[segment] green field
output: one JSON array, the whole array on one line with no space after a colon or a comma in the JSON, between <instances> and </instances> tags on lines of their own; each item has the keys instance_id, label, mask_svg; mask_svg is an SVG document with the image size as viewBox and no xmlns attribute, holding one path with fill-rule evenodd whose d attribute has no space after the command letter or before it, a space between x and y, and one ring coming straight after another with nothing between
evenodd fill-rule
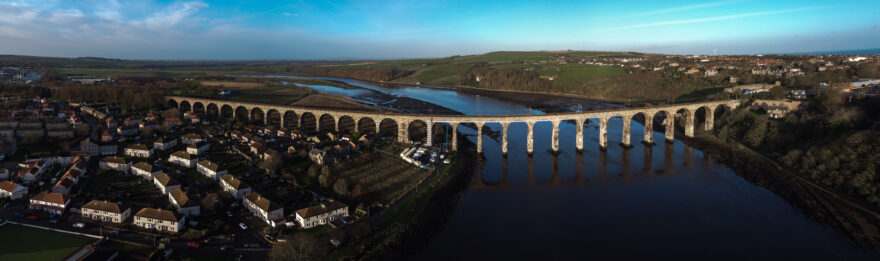
<instances>
[{"instance_id":1,"label":"green field","mask_svg":"<svg viewBox=\"0 0 880 261\"><path fill-rule=\"evenodd\" d=\"M10 225L0 227L0 260L62 260L92 240L57 233L49 232Z\"/></svg>"}]
</instances>

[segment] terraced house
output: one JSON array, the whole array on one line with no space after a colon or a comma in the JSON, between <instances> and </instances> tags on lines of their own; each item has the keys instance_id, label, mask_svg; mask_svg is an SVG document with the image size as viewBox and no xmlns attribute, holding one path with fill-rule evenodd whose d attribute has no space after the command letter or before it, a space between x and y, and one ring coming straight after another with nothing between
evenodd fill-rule
<instances>
[{"instance_id":1,"label":"terraced house","mask_svg":"<svg viewBox=\"0 0 880 261\"><path fill-rule=\"evenodd\" d=\"M169 201L175 206L177 211L179 214L196 216L200 215L200 205L197 199L193 199L188 196L180 189L174 189L169 192Z\"/></svg>"},{"instance_id":2,"label":"terraced house","mask_svg":"<svg viewBox=\"0 0 880 261\"><path fill-rule=\"evenodd\" d=\"M155 175L153 179L154 183L157 187L164 194L162 195L166 195L171 191L177 189L177 190L181 189L180 183L168 175L164 173L160 173Z\"/></svg>"},{"instance_id":3,"label":"terraced house","mask_svg":"<svg viewBox=\"0 0 880 261\"><path fill-rule=\"evenodd\" d=\"M161 138L154 141L154 149L157 150L166 150L172 148L178 144L178 140L175 138Z\"/></svg>"},{"instance_id":4,"label":"terraced house","mask_svg":"<svg viewBox=\"0 0 880 261\"><path fill-rule=\"evenodd\" d=\"M348 206L339 202L332 202L328 203L323 203L320 205L302 209L296 211L296 217L297 221L303 229L308 229L316 226L323 225L348 216Z\"/></svg>"},{"instance_id":5,"label":"terraced house","mask_svg":"<svg viewBox=\"0 0 880 261\"><path fill-rule=\"evenodd\" d=\"M131 166L131 173L145 178L151 181L155 175L161 173L161 170L157 167L151 164L144 162L139 162Z\"/></svg>"},{"instance_id":6,"label":"terraced house","mask_svg":"<svg viewBox=\"0 0 880 261\"><path fill-rule=\"evenodd\" d=\"M132 144L125 148L124 153L124 154L128 156L135 157L148 158L152 156L153 152L149 147L143 144Z\"/></svg>"},{"instance_id":7,"label":"terraced house","mask_svg":"<svg viewBox=\"0 0 880 261\"><path fill-rule=\"evenodd\" d=\"M198 142L202 142L206 140L200 135L195 133L190 133L185 135L181 138L183 143L188 145L197 143Z\"/></svg>"},{"instance_id":8,"label":"terraced house","mask_svg":"<svg viewBox=\"0 0 880 261\"><path fill-rule=\"evenodd\" d=\"M186 149L187 153L194 155L199 155L208 151L210 147L208 143L204 142L198 142L191 144Z\"/></svg>"},{"instance_id":9,"label":"terraced house","mask_svg":"<svg viewBox=\"0 0 880 261\"><path fill-rule=\"evenodd\" d=\"M178 151L171 154L168 159L169 163L177 165L183 167L187 168L191 168L195 167L197 161L197 157L193 155L189 154L184 151Z\"/></svg>"},{"instance_id":10,"label":"terraced house","mask_svg":"<svg viewBox=\"0 0 880 261\"><path fill-rule=\"evenodd\" d=\"M221 176L227 174L227 170L219 165L208 160L203 160L198 163L197 171L202 174L209 178L216 180Z\"/></svg>"},{"instance_id":11,"label":"terraced house","mask_svg":"<svg viewBox=\"0 0 880 261\"><path fill-rule=\"evenodd\" d=\"M81 214L84 219L99 220L104 222L121 223L125 222L130 216L131 210L129 206L106 201L92 200L81 207Z\"/></svg>"},{"instance_id":12,"label":"terraced house","mask_svg":"<svg viewBox=\"0 0 880 261\"><path fill-rule=\"evenodd\" d=\"M146 229L150 229L162 232L175 233L179 232L182 228L185 221L185 217L179 217L171 211L167 210L151 208L143 208L134 215L133 224Z\"/></svg>"},{"instance_id":13,"label":"terraced house","mask_svg":"<svg viewBox=\"0 0 880 261\"><path fill-rule=\"evenodd\" d=\"M271 226L275 226L278 224L282 224L284 220L283 208L258 194L259 193L252 192L244 196L243 205L255 216L259 218Z\"/></svg>"},{"instance_id":14,"label":"terraced house","mask_svg":"<svg viewBox=\"0 0 880 261\"><path fill-rule=\"evenodd\" d=\"M222 189L226 192L230 194L237 199L241 199L245 195L252 192L252 188L247 184L229 174L227 174L220 177L220 182Z\"/></svg>"},{"instance_id":15,"label":"terraced house","mask_svg":"<svg viewBox=\"0 0 880 261\"><path fill-rule=\"evenodd\" d=\"M124 158L113 156L109 156L102 158L99 164L101 170L111 170L128 173L130 168L131 164L130 162L126 162Z\"/></svg>"},{"instance_id":16,"label":"terraced house","mask_svg":"<svg viewBox=\"0 0 880 261\"><path fill-rule=\"evenodd\" d=\"M14 200L27 196L28 188L24 186L14 183L10 181L2 181L0 184L0 198L6 198Z\"/></svg>"},{"instance_id":17,"label":"terraced house","mask_svg":"<svg viewBox=\"0 0 880 261\"><path fill-rule=\"evenodd\" d=\"M43 192L30 198L30 204L29 208L33 209L40 210L47 212L51 214L64 214L70 202L70 200L68 196L59 193L49 192Z\"/></svg>"}]
</instances>

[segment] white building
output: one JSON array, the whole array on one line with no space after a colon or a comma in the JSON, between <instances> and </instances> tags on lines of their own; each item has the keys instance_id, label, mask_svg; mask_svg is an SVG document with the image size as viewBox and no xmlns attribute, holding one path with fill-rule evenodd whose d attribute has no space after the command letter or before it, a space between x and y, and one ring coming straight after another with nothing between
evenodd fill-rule
<instances>
[{"instance_id":1,"label":"white building","mask_svg":"<svg viewBox=\"0 0 880 261\"><path fill-rule=\"evenodd\" d=\"M317 226L326 224L344 217L348 217L348 206L339 202L331 202L324 204L302 209L296 211L296 217L297 221L303 229L311 228Z\"/></svg>"},{"instance_id":2,"label":"white building","mask_svg":"<svg viewBox=\"0 0 880 261\"><path fill-rule=\"evenodd\" d=\"M221 176L227 174L228 171L224 168L217 164L207 160L203 160L198 163L197 170L200 173L211 179L216 180Z\"/></svg>"},{"instance_id":3,"label":"white building","mask_svg":"<svg viewBox=\"0 0 880 261\"><path fill-rule=\"evenodd\" d=\"M188 154L197 155L199 155L208 151L210 147L208 143L204 142L195 142L197 143L190 144L187 148L186 150Z\"/></svg>"},{"instance_id":4,"label":"white building","mask_svg":"<svg viewBox=\"0 0 880 261\"><path fill-rule=\"evenodd\" d=\"M124 154L128 156L135 157L148 158L152 156L153 152L149 147L143 144L133 144L125 148L124 153Z\"/></svg>"},{"instance_id":5,"label":"white building","mask_svg":"<svg viewBox=\"0 0 880 261\"><path fill-rule=\"evenodd\" d=\"M184 215L189 215L196 216L200 215L200 205L198 201L189 197L180 189L175 189L169 191L168 197L170 202L176 207L178 213Z\"/></svg>"},{"instance_id":6,"label":"white building","mask_svg":"<svg viewBox=\"0 0 880 261\"><path fill-rule=\"evenodd\" d=\"M183 144L187 144L188 145L196 143L205 141L205 140L201 135L194 133L190 133L183 136L182 139Z\"/></svg>"},{"instance_id":7,"label":"white building","mask_svg":"<svg viewBox=\"0 0 880 261\"><path fill-rule=\"evenodd\" d=\"M283 223L283 208L258 194L259 193L252 192L244 196L243 205L254 215L273 227L277 224Z\"/></svg>"},{"instance_id":8,"label":"white building","mask_svg":"<svg viewBox=\"0 0 880 261\"><path fill-rule=\"evenodd\" d=\"M0 198L9 198L15 200L27 196L28 192L28 188L24 186L8 181L2 181L0 184Z\"/></svg>"},{"instance_id":9,"label":"white building","mask_svg":"<svg viewBox=\"0 0 880 261\"><path fill-rule=\"evenodd\" d=\"M147 208L143 208L134 215L133 224L142 228L155 230L161 232L177 233L182 229L185 221L185 217L180 217L180 218L171 211L161 209Z\"/></svg>"},{"instance_id":10,"label":"white building","mask_svg":"<svg viewBox=\"0 0 880 261\"><path fill-rule=\"evenodd\" d=\"M50 192L43 192L30 198L30 204L29 208L33 209L42 210L50 213L51 214L63 214L68 206L70 202L70 200L68 196L62 194Z\"/></svg>"},{"instance_id":11,"label":"white building","mask_svg":"<svg viewBox=\"0 0 880 261\"><path fill-rule=\"evenodd\" d=\"M151 164L144 162L139 162L131 166L131 173L145 178L151 180L152 180L155 175L161 173L159 168Z\"/></svg>"},{"instance_id":12,"label":"white building","mask_svg":"<svg viewBox=\"0 0 880 261\"><path fill-rule=\"evenodd\" d=\"M171 190L180 189L182 188L179 182L172 178L168 175L164 173L160 173L155 175L153 179L155 185L162 191L163 195L167 195Z\"/></svg>"},{"instance_id":13,"label":"white building","mask_svg":"<svg viewBox=\"0 0 880 261\"><path fill-rule=\"evenodd\" d=\"M111 170L128 173L130 168L131 164L130 162L126 162L124 158L113 156L106 156L99 162L100 170Z\"/></svg>"},{"instance_id":14,"label":"white building","mask_svg":"<svg viewBox=\"0 0 880 261\"><path fill-rule=\"evenodd\" d=\"M166 138L162 138L155 141L154 142L154 149L157 150L163 150L163 151L174 147L178 145L178 140L175 138L169 138L171 139Z\"/></svg>"},{"instance_id":15,"label":"white building","mask_svg":"<svg viewBox=\"0 0 880 261\"><path fill-rule=\"evenodd\" d=\"M178 151L171 154L168 159L169 163L173 164L187 168L192 168L196 166L197 158L193 155L189 154L184 151Z\"/></svg>"},{"instance_id":16,"label":"white building","mask_svg":"<svg viewBox=\"0 0 880 261\"><path fill-rule=\"evenodd\" d=\"M241 199L245 195L252 192L252 188L247 184L229 174L227 174L220 177L220 182L222 189L226 192L231 194L237 199Z\"/></svg>"},{"instance_id":17,"label":"white building","mask_svg":"<svg viewBox=\"0 0 880 261\"><path fill-rule=\"evenodd\" d=\"M128 206L106 201L92 200L81 207L81 216L86 219L99 220L105 222L122 223L128 219L131 213L131 209Z\"/></svg>"}]
</instances>

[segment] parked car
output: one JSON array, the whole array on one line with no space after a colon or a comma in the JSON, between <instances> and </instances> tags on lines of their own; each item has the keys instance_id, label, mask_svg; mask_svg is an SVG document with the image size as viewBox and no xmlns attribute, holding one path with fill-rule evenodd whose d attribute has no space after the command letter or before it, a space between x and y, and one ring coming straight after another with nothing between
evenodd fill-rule
<instances>
[{"instance_id":1,"label":"parked car","mask_svg":"<svg viewBox=\"0 0 880 261\"><path fill-rule=\"evenodd\" d=\"M200 246L199 242L191 241L187 243L187 246L195 248L199 248Z\"/></svg>"},{"instance_id":2,"label":"parked car","mask_svg":"<svg viewBox=\"0 0 880 261\"><path fill-rule=\"evenodd\" d=\"M26 219L34 221L38 220L40 218L37 216L29 216L27 217L26 218Z\"/></svg>"},{"instance_id":3,"label":"parked car","mask_svg":"<svg viewBox=\"0 0 880 261\"><path fill-rule=\"evenodd\" d=\"M118 230L111 230L107 232L110 234L117 235L121 232Z\"/></svg>"},{"instance_id":4,"label":"parked car","mask_svg":"<svg viewBox=\"0 0 880 261\"><path fill-rule=\"evenodd\" d=\"M85 227L85 224L81 222L78 222L72 225L74 226L72 227L82 229Z\"/></svg>"},{"instance_id":5,"label":"parked car","mask_svg":"<svg viewBox=\"0 0 880 261\"><path fill-rule=\"evenodd\" d=\"M269 241L271 242L275 242L276 240L275 236L271 235L265 235L264 238Z\"/></svg>"},{"instance_id":6,"label":"parked car","mask_svg":"<svg viewBox=\"0 0 880 261\"><path fill-rule=\"evenodd\" d=\"M233 215L234 214L230 211L226 211L226 213L228 217L232 217Z\"/></svg>"},{"instance_id":7,"label":"parked car","mask_svg":"<svg viewBox=\"0 0 880 261\"><path fill-rule=\"evenodd\" d=\"M24 218L25 216L25 215L19 212L15 212L14 215L15 216L20 218Z\"/></svg>"},{"instance_id":8,"label":"parked car","mask_svg":"<svg viewBox=\"0 0 880 261\"><path fill-rule=\"evenodd\" d=\"M239 223L239 227L244 230L248 229L248 226L247 225L243 223Z\"/></svg>"},{"instance_id":9,"label":"parked car","mask_svg":"<svg viewBox=\"0 0 880 261\"><path fill-rule=\"evenodd\" d=\"M54 224L60 223L59 222L59 220L57 219L51 219L49 222L49 223Z\"/></svg>"},{"instance_id":10,"label":"parked car","mask_svg":"<svg viewBox=\"0 0 880 261\"><path fill-rule=\"evenodd\" d=\"M221 252L222 251L225 251L233 249L233 245L231 244L226 244L228 245L224 245L220 247Z\"/></svg>"}]
</instances>

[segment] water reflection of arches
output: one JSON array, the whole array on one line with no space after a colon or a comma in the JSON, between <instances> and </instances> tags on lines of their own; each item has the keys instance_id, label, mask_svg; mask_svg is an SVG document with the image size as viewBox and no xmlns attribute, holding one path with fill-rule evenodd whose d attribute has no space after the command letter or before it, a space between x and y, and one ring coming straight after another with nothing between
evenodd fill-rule
<instances>
[{"instance_id":1,"label":"water reflection of arches","mask_svg":"<svg viewBox=\"0 0 880 261\"><path fill-rule=\"evenodd\" d=\"M653 146L644 145L642 161L632 157L633 150L624 149L620 150L620 157L608 156L609 151L602 151L590 156L594 157L595 167L591 168L585 168L585 163L588 167L593 165L584 161L585 154L575 153L573 175L560 173L559 157L551 157L551 161L549 168L537 168L532 157L527 157L523 167L523 162L501 158L501 179L494 181L486 179L483 173L476 175L473 189L488 190L502 189L514 186L562 186L573 185L580 186L592 183L598 184L620 182L635 182L646 179L668 177L678 174L678 166L690 169L696 168L694 164L701 161L695 161L693 148L685 145L679 149L681 153L676 160L676 144L670 143L662 143L663 149L657 153L663 153L662 157L654 152ZM521 180L511 180L509 172L524 167L525 177ZM703 164L711 164L712 160L708 155L703 154ZM655 169L654 158L655 154L663 164ZM643 164L642 166L633 166L634 161Z\"/></svg>"}]
</instances>

